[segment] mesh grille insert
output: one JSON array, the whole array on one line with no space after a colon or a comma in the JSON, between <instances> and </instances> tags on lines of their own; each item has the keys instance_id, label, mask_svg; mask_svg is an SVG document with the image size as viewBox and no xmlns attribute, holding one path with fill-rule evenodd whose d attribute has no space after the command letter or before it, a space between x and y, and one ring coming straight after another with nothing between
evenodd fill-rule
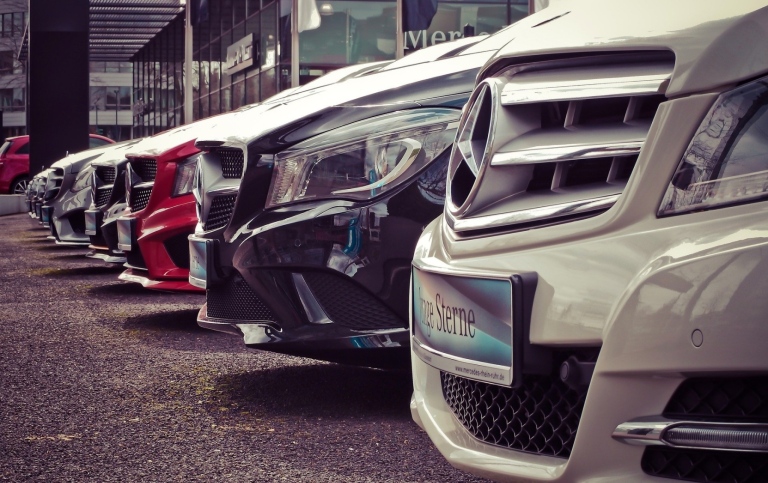
<instances>
[{"instance_id":1,"label":"mesh grille insert","mask_svg":"<svg viewBox=\"0 0 768 483\"><path fill-rule=\"evenodd\" d=\"M318 272L309 272L304 274L304 278L318 301L332 321L339 325L353 329L366 330L379 329L406 328L408 323L397 316L376 297L352 281L348 277Z\"/></svg>"},{"instance_id":2,"label":"mesh grille insert","mask_svg":"<svg viewBox=\"0 0 768 483\"><path fill-rule=\"evenodd\" d=\"M204 230L210 230L220 228L226 226L232 214L237 194L230 194L216 197L213 200L204 225Z\"/></svg>"},{"instance_id":3,"label":"mesh grille insert","mask_svg":"<svg viewBox=\"0 0 768 483\"><path fill-rule=\"evenodd\" d=\"M641 464L643 471L647 474L654 476L686 481L713 483L760 483L768 481L768 457L763 453L756 453L721 451L679 449L663 447L648 447L644 452Z\"/></svg>"},{"instance_id":4,"label":"mesh grille insert","mask_svg":"<svg viewBox=\"0 0 768 483\"><path fill-rule=\"evenodd\" d=\"M156 160L148 159L131 159L130 164L132 169L141 179L144 182L154 181L157 173L157 164Z\"/></svg>"},{"instance_id":5,"label":"mesh grille insert","mask_svg":"<svg viewBox=\"0 0 768 483\"><path fill-rule=\"evenodd\" d=\"M112 187L97 189L95 197L95 203L96 207L102 207L106 205L109 201L111 197L112 191Z\"/></svg>"},{"instance_id":6,"label":"mesh grille insert","mask_svg":"<svg viewBox=\"0 0 768 483\"><path fill-rule=\"evenodd\" d=\"M241 149L220 149L216 151L220 158L222 173L223 178L234 179L238 179L242 177L244 165L244 155Z\"/></svg>"},{"instance_id":7,"label":"mesh grille insert","mask_svg":"<svg viewBox=\"0 0 768 483\"><path fill-rule=\"evenodd\" d=\"M262 301L239 274L228 279L224 284L208 287L206 298L208 317L233 320L259 320L276 321L275 317L271 311Z\"/></svg>"},{"instance_id":8,"label":"mesh grille insert","mask_svg":"<svg viewBox=\"0 0 768 483\"><path fill-rule=\"evenodd\" d=\"M580 393L570 388L558 379L542 376L523 376L522 386L518 388L504 387L471 380L441 372L441 381L444 398L459 422L476 438L486 443L518 451L566 458L570 456L584 404L586 390Z\"/></svg>"},{"instance_id":9,"label":"mesh grille insert","mask_svg":"<svg viewBox=\"0 0 768 483\"><path fill-rule=\"evenodd\" d=\"M700 419L712 421L741 422L768 422L768 376L736 377L727 378L703 377L686 379L678 388L670 400L663 414L666 418L675 419Z\"/></svg>"},{"instance_id":10,"label":"mesh grille insert","mask_svg":"<svg viewBox=\"0 0 768 483\"><path fill-rule=\"evenodd\" d=\"M96 176L100 179L106 184L113 184L116 179L117 168L112 166L97 166L95 170Z\"/></svg>"},{"instance_id":11,"label":"mesh grille insert","mask_svg":"<svg viewBox=\"0 0 768 483\"><path fill-rule=\"evenodd\" d=\"M132 187L130 195L130 206L133 212L143 210L147 205L152 191L152 187L140 187L142 188Z\"/></svg>"}]
</instances>

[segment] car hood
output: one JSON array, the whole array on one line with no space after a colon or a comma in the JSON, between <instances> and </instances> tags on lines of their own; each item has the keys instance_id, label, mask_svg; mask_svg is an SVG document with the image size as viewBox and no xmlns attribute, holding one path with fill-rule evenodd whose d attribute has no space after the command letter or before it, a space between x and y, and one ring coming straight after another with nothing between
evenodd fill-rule
<instances>
[{"instance_id":1,"label":"car hood","mask_svg":"<svg viewBox=\"0 0 768 483\"><path fill-rule=\"evenodd\" d=\"M103 156L110 156L114 155L123 156L125 151L138 142L137 140L130 140L119 143L115 143L93 148L69 155L56 162L51 165L51 169L61 168L71 173L77 173L87 163Z\"/></svg>"},{"instance_id":2,"label":"car hood","mask_svg":"<svg viewBox=\"0 0 768 483\"><path fill-rule=\"evenodd\" d=\"M746 0L735 2L724 2L720 0L648 0L641 2L603 0L577 1L557 1L551 6L527 18L526 25L503 33L510 41L500 49L480 74L481 78L494 74L501 66L522 58L603 51L671 50L676 55L675 66L666 93L667 97L676 97L740 82L768 72L768 50L754 47L764 45L768 31L768 9L764 1ZM612 22L594 22L601 17L611 18Z\"/></svg>"},{"instance_id":3,"label":"car hood","mask_svg":"<svg viewBox=\"0 0 768 483\"><path fill-rule=\"evenodd\" d=\"M494 51L482 51L473 54L463 55L421 64L375 73L292 95L277 103L266 102L250 109L239 112L198 138L198 145L214 147L219 145L248 146L256 152L266 153L276 152L310 137L353 122L397 110L413 108L428 105L452 105L459 107L464 104L455 97L470 92L474 85L477 72Z\"/></svg>"}]
</instances>

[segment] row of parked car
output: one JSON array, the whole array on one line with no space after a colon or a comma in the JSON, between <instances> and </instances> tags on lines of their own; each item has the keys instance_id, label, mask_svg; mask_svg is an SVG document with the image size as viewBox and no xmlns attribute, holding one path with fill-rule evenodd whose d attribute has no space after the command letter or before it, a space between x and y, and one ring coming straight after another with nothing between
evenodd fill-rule
<instances>
[{"instance_id":1,"label":"row of parked car","mask_svg":"<svg viewBox=\"0 0 768 483\"><path fill-rule=\"evenodd\" d=\"M759 48L768 36L768 9L759 2L624 2L559 2L491 36L464 39L421 50L395 62L352 66L258 104L140 139L90 150L67 157L35 177L28 189L30 212L49 228L57 243L89 244L88 256L126 267L120 278L154 289L205 292L198 325L240 336L248 347L343 363L390 369L411 367L414 386L411 414L453 466L499 480L554 481L619 480L768 481L768 363L766 314L768 226L765 209L768 188L768 59Z\"/></svg>"}]
</instances>

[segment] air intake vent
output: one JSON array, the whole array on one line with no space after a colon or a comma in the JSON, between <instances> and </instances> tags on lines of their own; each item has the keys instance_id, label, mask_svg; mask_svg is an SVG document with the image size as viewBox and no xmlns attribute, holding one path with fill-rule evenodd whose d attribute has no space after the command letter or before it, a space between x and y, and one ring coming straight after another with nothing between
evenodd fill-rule
<instances>
[{"instance_id":1,"label":"air intake vent","mask_svg":"<svg viewBox=\"0 0 768 483\"><path fill-rule=\"evenodd\" d=\"M338 275L319 272L307 272L303 276L311 290L331 320L338 325L357 330L365 330L406 328L408 323L397 316L375 296L369 293L345 275Z\"/></svg>"},{"instance_id":2,"label":"air intake vent","mask_svg":"<svg viewBox=\"0 0 768 483\"><path fill-rule=\"evenodd\" d=\"M228 195L222 195L213 199L204 226L204 230L212 230L226 226L232 214L237 194L230 194Z\"/></svg>"},{"instance_id":3,"label":"air intake vent","mask_svg":"<svg viewBox=\"0 0 768 483\"><path fill-rule=\"evenodd\" d=\"M147 187L132 187L130 194L130 207L133 212L139 211L143 209L147 206L152 190L152 186Z\"/></svg>"},{"instance_id":4,"label":"air intake vent","mask_svg":"<svg viewBox=\"0 0 768 483\"><path fill-rule=\"evenodd\" d=\"M207 291L206 297L207 309L207 315L212 318L228 320L269 321L276 321L275 317L271 311L262 301L238 273L221 285L211 286Z\"/></svg>"},{"instance_id":5,"label":"air intake vent","mask_svg":"<svg viewBox=\"0 0 768 483\"><path fill-rule=\"evenodd\" d=\"M111 197L112 192L113 188L112 186L103 187L97 188L94 200L96 207L102 207L107 205Z\"/></svg>"},{"instance_id":6,"label":"air intake vent","mask_svg":"<svg viewBox=\"0 0 768 483\"><path fill-rule=\"evenodd\" d=\"M135 174L139 176L142 182L148 182L156 180L157 170L157 164L156 160L148 159L131 159L130 164L131 168Z\"/></svg>"},{"instance_id":7,"label":"air intake vent","mask_svg":"<svg viewBox=\"0 0 768 483\"><path fill-rule=\"evenodd\" d=\"M462 119L449 173L447 222L457 233L468 236L494 230L509 231L532 228L598 214L610 208L621 194L633 170L659 104L665 100L663 93L675 62L672 54L662 52L614 54L512 66L498 77L484 80L472 95L470 107Z\"/></svg>"},{"instance_id":8,"label":"air intake vent","mask_svg":"<svg viewBox=\"0 0 768 483\"><path fill-rule=\"evenodd\" d=\"M95 170L96 172L96 176L105 184L114 184L116 178L117 168L113 166L97 166Z\"/></svg>"},{"instance_id":9,"label":"air intake vent","mask_svg":"<svg viewBox=\"0 0 768 483\"><path fill-rule=\"evenodd\" d=\"M663 414L667 418L675 420L697 420L742 423L750 422L763 423L768 423L768 376L757 376L753 377L700 377L687 379L680 385L667 405Z\"/></svg>"},{"instance_id":10,"label":"air intake vent","mask_svg":"<svg viewBox=\"0 0 768 483\"><path fill-rule=\"evenodd\" d=\"M515 388L492 385L441 372L441 381L444 398L456 418L474 437L486 443L514 450L530 453L567 458L571 454L587 391L577 392L555 377L525 376L521 387Z\"/></svg>"},{"instance_id":11,"label":"air intake vent","mask_svg":"<svg viewBox=\"0 0 768 483\"><path fill-rule=\"evenodd\" d=\"M244 156L243 151L238 149L223 148L216 151L220 158L222 173L222 178L233 179L241 179L244 167Z\"/></svg>"},{"instance_id":12,"label":"air intake vent","mask_svg":"<svg viewBox=\"0 0 768 483\"><path fill-rule=\"evenodd\" d=\"M643 471L648 475L683 481L706 483L755 483L768 481L768 457L763 453L758 453L681 449L662 447L648 447L644 452L641 463Z\"/></svg>"}]
</instances>

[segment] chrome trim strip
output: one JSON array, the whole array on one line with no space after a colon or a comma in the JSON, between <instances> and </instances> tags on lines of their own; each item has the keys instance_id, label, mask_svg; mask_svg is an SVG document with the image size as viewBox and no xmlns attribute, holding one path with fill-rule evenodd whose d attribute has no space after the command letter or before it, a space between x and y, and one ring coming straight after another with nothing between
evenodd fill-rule
<instances>
[{"instance_id":1,"label":"chrome trim strip","mask_svg":"<svg viewBox=\"0 0 768 483\"><path fill-rule=\"evenodd\" d=\"M570 215L586 214L593 211L605 210L611 207L619 199L620 193L601 197L554 205L546 206L528 210L462 219L455 218L449 209L445 211L447 223L454 231L459 233L468 231L506 227L512 228L516 225L531 222L551 220Z\"/></svg>"},{"instance_id":2,"label":"chrome trim strip","mask_svg":"<svg viewBox=\"0 0 768 483\"><path fill-rule=\"evenodd\" d=\"M140 283L144 288L149 288L160 283L161 282L151 280L146 277L136 275L132 273L128 273L126 271L121 273L117 278L124 281Z\"/></svg>"},{"instance_id":3,"label":"chrome trim strip","mask_svg":"<svg viewBox=\"0 0 768 483\"><path fill-rule=\"evenodd\" d=\"M619 77L588 79L580 81L547 81L527 83L520 83L510 82L505 85L501 94L501 105L511 105L541 102L549 102L625 96L650 95L663 93L670 78L670 73L658 74L627 77Z\"/></svg>"},{"instance_id":4,"label":"chrome trim strip","mask_svg":"<svg viewBox=\"0 0 768 483\"><path fill-rule=\"evenodd\" d=\"M126 263L126 257L119 257L101 253L95 252L90 252L85 255L87 258L100 259L107 263L120 264Z\"/></svg>"},{"instance_id":5,"label":"chrome trim strip","mask_svg":"<svg viewBox=\"0 0 768 483\"><path fill-rule=\"evenodd\" d=\"M333 322L317 301L313 293L307 283L302 274L294 273L293 272L292 277L296 290L298 296L310 323L317 324L328 324Z\"/></svg>"},{"instance_id":6,"label":"chrome trim strip","mask_svg":"<svg viewBox=\"0 0 768 483\"><path fill-rule=\"evenodd\" d=\"M200 279L191 275L188 276L188 281L190 285L203 289L207 289L207 281L203 279Z\"/></svg>"},{"instance_id":7,"label":"chrome trim strip","mask_svg":"<svg viewBox=\"0 0 768 483\"><path fill-rule=\"evenodd\" d=\"M673 448L724 451L736 451L756 453L768 453L768 450L739 447L732 447L702 444L694 446L674 444L665 439L668 432L677 428L704 431L710 430L728 432L728 430L735 432L747 432L751 429L758 432L768 431L768 424L764 423L717 422L701 421L671 420L658 416L641 418L619 424L612 434L612 438L629 445L650 446L665 446Z\"/></svg>"},{"instance_id":8,"label":"chrome trim strip","mask_svg":"<svg viewBox=\"0 0 768 483\"><path fill-rule=\"evenodd\" d=\"M519 164L528 164L550 162L556 162L587 159L602 157L625 156L639 154L645 140L634 140L614 143L577 144L553 146L549 146L495 154L491 161L491 166L499 166Z\"/></svg>"}]
</instances>

